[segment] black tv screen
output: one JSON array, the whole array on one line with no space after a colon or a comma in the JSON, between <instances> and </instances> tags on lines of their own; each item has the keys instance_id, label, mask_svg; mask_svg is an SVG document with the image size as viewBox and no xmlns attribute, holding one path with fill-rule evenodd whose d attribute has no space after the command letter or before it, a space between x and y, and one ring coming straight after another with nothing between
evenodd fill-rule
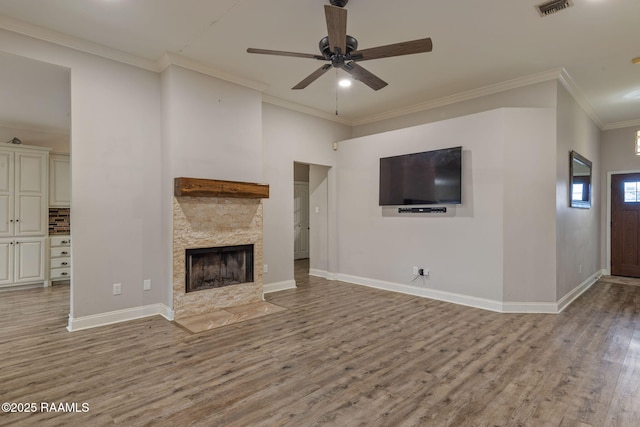
<instances>
[{"instance_id":1,"label":"black tv screen","mask_svg":"<svg viewBox=\"0 0 640 427\"><path fill-rule=\"evenodd\" d=\"M406 205L451 204L461 204L462 170L462 147L449 148L418 153L382 158L380 160L380 173L379 206Z\"/></svg>"}]
</instances>

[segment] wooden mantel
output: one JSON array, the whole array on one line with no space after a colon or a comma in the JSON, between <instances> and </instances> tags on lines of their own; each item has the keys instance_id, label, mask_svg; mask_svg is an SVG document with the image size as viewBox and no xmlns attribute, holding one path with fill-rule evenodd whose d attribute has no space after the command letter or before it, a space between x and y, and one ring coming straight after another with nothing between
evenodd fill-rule
<instances>
[{"instance_id":1,"label":"wooden mantel","mask_svg":"<svg viewBox=\"0 0 640 427\"><path fill-rule=\"evenodd\" d=\"M205 179L195 178L179 177L174 179L174 196L203 197L249 198L250 199L269 198L269 185L265 184Z\"/></svg>"}]
</instances>

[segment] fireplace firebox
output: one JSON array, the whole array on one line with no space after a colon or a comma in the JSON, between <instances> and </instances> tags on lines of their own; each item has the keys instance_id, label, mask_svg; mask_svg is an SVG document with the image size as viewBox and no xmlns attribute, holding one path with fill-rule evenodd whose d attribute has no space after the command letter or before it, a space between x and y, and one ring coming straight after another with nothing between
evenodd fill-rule
<instances>
[{"instance_id":1,"label":"fireplace firebox","mask_svg":"<svg viewBox=\"0 0 640 427\"><path fill-rule=\"evenodd\" d=\"M217 288L245 283L254 282L254 244L241 245L205 248L186 249L186 293L202 290Z\"/></svg>"}]
</instances>

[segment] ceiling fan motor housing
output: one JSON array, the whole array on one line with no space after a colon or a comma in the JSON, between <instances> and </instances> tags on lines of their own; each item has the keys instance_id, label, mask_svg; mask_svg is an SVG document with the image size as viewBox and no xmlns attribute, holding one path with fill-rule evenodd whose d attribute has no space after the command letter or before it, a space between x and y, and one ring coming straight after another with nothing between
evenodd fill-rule
<instances>
[{"instance_id":1,"label":"ceiling fan motor housing","mask_svg":"<svg viewBox=\"0 0 640 427\"><path fill-rule=\"evenodd\" d=\"M341 7L341 8L345 6L348 2L348 0L330 0L330 4L334 6Z\"/></svg>"},{"instance_id":2,"label":"ceiling fan motor housing","mask_svg":"<svg viewBox=\"0 0 640 427\"><path fill-rule=\"evenodd\" d=\"M321 53L327 60L331 60L333 56L335 56L334 52L332 52L330 47L329 42L328 36L321 38L319 44L319 48ZM357 51L358 44L357 39L351 36L347 35L346 38L346 51L343 56L349 56L352 52Z\"/></svg>"}]
</instances>

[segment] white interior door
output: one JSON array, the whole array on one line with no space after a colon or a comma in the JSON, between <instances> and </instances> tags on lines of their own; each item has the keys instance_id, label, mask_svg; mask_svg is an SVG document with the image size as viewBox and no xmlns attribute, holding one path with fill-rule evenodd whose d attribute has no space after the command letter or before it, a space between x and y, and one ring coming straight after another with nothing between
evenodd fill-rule
<instances>
[{"instance_id":1,"label":"white interior door","mask_svg":"<svg viewBox=\"0 0 640 427\"><path fill-rule=\"evenodd\" d=\"M309 184L306 182L294 182L294 259L300 259L309 258Z\"/></svg>"}]
</instances>

